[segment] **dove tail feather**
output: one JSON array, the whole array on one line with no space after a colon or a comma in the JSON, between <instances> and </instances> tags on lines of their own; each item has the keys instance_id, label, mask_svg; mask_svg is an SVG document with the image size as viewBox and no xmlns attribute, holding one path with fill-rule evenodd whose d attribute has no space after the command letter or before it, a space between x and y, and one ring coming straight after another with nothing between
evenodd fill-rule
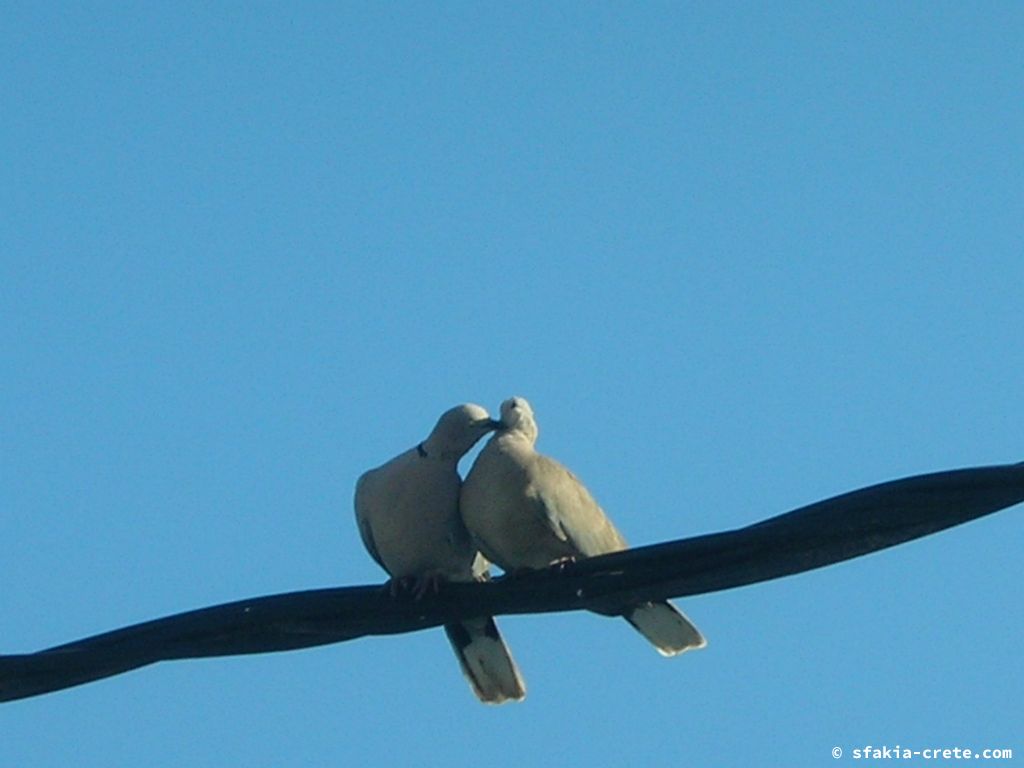
<instances>
[{"instance_id":1,"label":"dove tail feather","mask_svg":"<svg viewBox=\"0 0 1024 768\"><path fill-rule=\"evenodd\" d=\"M525 698L526 692L524 682L517 666L492 617L446 624L444 628L463 672L477 697L484 703L499 704L510 700L519 701Z\"/></svg>"},{"instance_id":2,"label":"dove tail feather","mask_svg":"<svg viewBox=\"0 0 1024 768\"><path fill-rule=\"evenodd\" d=\"M664 656L673 656L688 650L706 647L706 641L700 632L685 615L668 602L643 603L624 612L625 619L639 632Z\"/></svg>"}]
</instances>

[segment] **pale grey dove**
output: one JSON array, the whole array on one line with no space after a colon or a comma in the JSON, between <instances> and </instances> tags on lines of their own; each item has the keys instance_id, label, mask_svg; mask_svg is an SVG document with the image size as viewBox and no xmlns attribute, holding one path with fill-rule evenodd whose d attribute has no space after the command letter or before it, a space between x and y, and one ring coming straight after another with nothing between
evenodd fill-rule
<instances>
[{"instance_id":1,"label":"pale grey dove","mask_svg":"<svg viewBox=\"0 0 1024 768\"><path fill-rule=\"evenodd\" d=\"M478 456L463 486L460 505L464 522L483 555L509 572L519 569L540 569L567 559L579 559L626 549L627 543L582 483L566 467L534 450L538 430L531 407L525 399L516 396L501 404L501 425ZM661 601L623 607L621 614L663 654L668 656L707 645L698 629L668 601Z\"/></svg>"},{"instance_id":2,"label":"pale grey dove","mask_svg":"<svg viewBox=\"0 0 1024 768\"><path fill-rule=\"evenodd\" d=\"M390 587L394 595L408 587L418 599L444 581L471 581L487 577L488 564L478 553L461 520L458 507L461 482L457 468L458 461L482 437L497 426L483 407L467 404L450 409L442 415L427 439L381 466L362 475L355 486L355 510L360 534L369 553L391 576ZM521 675L492 617L485 617L445 625L445 630L464 673L478 698L487 704L524 699L525 688Z\"/></svg>"}]
</instances>

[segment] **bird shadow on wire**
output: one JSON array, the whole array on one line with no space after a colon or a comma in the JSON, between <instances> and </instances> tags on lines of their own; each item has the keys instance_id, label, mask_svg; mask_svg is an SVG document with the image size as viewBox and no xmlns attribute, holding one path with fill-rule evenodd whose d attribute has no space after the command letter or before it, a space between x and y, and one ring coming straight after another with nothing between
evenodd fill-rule
<instances>
[{"instance_id":1,"label":"bird shadow on wire","mask_svg":"<svg viewBox=\"0 0 1024 768\"><path fill-rule=\"evenodd\" d=\"M0 656L0 701L10 701L64 689L162 661L294 650L364 637L416 631L475 616L585 610L615 615L620 607L644 601L704 594L774 579L833 564L931 534L1024 502L1024 467L1023 463L946 471L882 483L824 500L743 528L626 550L548 569L471 584L447 584L439 593L420 600L394 598L379 585L318 589L252 598L182 613L122 628L32 653Z\"/></svg>"}]
</instances>

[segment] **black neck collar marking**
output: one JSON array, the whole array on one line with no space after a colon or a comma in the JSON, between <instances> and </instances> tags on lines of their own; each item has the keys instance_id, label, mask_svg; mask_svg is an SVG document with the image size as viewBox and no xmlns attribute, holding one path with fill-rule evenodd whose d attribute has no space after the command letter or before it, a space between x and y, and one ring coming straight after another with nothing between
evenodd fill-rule
<instances>
[{"instance_id":1,"label":"black neck collar marking","mask_svg":"<svg viewBox=\"0 0 1024 768\"><path fill-rule=\"evenodd\" d=\"M417 453L421 457L425 459L428 455L426 451L422 442L416 446Z\"/></svg>"}]
</instances>

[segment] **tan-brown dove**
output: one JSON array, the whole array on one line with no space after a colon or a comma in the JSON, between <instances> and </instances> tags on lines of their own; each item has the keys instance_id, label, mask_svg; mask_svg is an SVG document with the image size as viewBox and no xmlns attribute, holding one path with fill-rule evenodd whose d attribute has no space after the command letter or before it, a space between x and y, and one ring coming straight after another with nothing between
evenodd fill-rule
<instances>
[{"instance_id":1,"label":"tan-brown dove","mask_svg":"<svg viewBox=\"0 0 1024 768\"><path fill-rule=\"evenodd\" d=\"M355 493L355 510L360 534L369 553L389 573L392 594L408 589L418 598L447 581L474 581L485 577L489 564L480 556L462 522L458 508L461 482L456 464L478 440L497 426L482 407L467 403L445 411L426 440L359 478ZM485 617L445 625L445 631L467 679L480 701L494 704L525 698L525 688L521 675L492 617Z\"/></svg>"},{"instance_id":2,"label":"tan-brown dove","mask_svg":"<svg viewBox=\"0 0 1024 768\"><path fill-rule=\"evenodd\" d=\"M460 504L463 520L481 553L506 571L544 568L561 561L579 559L627 549L626 541L583 484L565 466L535 450L538 430L532 409L524 398L514 397L501 404L500 426L477 458L463 485ZM661 654L670 656L707 645L705 639L688 618L666 600L623 607L621 613Z\"/></svg>"}]
</instances>

